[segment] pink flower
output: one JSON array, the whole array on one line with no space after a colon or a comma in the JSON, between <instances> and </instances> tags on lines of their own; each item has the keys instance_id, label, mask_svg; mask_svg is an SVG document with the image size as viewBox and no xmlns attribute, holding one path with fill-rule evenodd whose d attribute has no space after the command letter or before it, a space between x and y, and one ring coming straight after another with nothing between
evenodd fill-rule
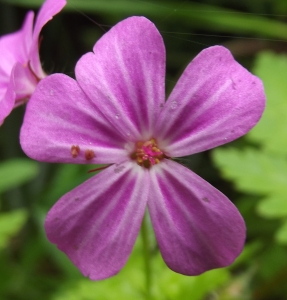
<instances>
[{"instance_id":1,"label":"pink flower","mask_svg":"<svg viewBox=\"0 0 287 300\"><path fill-rule=\"evenodd\" d=\"M242 250L245 238L245 224L237 209L222 193L191 171L172 159L204 151L229 142L245 134L259 121L265 105L265 97L261 81L236 62L228 50L220 46L211 47L201 52L186 68L166 102L165 99L165 50L162 38L152 22L143 17L131 17L117 24L96 43L92 52L85 55L79 60L75 69L77 81L62 74L54 74L41 81L28 104L21 133L21 144L26 154L37 160L49 162L92 164L112 164L105 169L62 197L49 212L45 224L48 239L66 253L83 274L93 279L102 279L116 274L125 264L134 244L147 205L161 253L166 263L172 270L187 275L197 275L207 270L226 266L232 263Z\"/></svg>"},{"instance_id":2,"label":"pink flower","mask_svg":"<svg viewBox=\"0 0 287 300\"><path fill-rule=\"evenodd\" d=\"M27 101L27 100L32 94L38 82L46 76L42 69L39 57L39 37L42 27L56 14L63 8L66 3L66 0L46 0L42 6L36 19L35 24L33 28L34 13L31 11L27 13L25 20L21 29L14 33L6 35L0 38L0 55L1 59L0 68L0 125L2 124L5 118L9 115L13 108Z\"/></svg>"}]
</instances>

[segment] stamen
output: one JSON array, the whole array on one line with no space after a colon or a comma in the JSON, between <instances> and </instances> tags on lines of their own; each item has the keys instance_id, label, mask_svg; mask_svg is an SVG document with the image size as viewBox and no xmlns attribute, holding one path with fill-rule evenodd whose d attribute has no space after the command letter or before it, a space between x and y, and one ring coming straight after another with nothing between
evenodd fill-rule
<instances>
[{"instance_id":1,"label":"stamen","mask_svg":"<svg viewBox=\"0 0 287 300\"><path fill-rule=\"evenodd\" d=\"M90 160L94 158L95 156L95 154L93 150L87 149L85 152L85 158L86 160Z\"/></svg>"},{"instance_id":2,"label":"stamen","mask_svg":"<svg viewBox=\"0 0 287 300\"><path fill-rule=\"evenodd\" d=\"M135 152L132 153L131 156L132 159L136 160L137 164L146 168L149 168L154 165L159 163L162 159L166 157L164 153L158 148L156 141L154 138L151 139L145 142L141 141L137 142L135 146Z\"/></svg>"},{"instance_id":3,"label":"stamen","mask_svg":"<svg viewBox=\"0 0 287 300\"><path fill-rule=\"evenodd\" d=\"M73 158L75 158L79 155L80 151L80 147L77 145L72 145L71 150L71 154Z\"/></svg>"}]
</instances>

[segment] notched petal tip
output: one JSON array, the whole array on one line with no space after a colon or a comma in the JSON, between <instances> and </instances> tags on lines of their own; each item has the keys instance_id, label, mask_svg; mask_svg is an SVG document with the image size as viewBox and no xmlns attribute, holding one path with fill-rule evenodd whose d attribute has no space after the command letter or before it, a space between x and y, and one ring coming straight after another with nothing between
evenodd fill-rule
<instances>
[{"instance_id":1,"label":"notched petal tip","mask_svg":"<svg viewBox=\"0 0 287 300\"><path fill-rule=\"evenodd\" d=\"M139 139L145 131L149 136L152 131L158 114L160 110L160 103L164 103L165 93L164 85L165 69L165 49L162 37L156 28L154 24L144 17L130 17L120 22L114 26L96 42L93 48L94 53L89 53L80 58L75 69L76 78L80 85L87 95L105 116L108 120L126 139L128 135L130 139L135 140Z\"/></svg>"}]
</instances>

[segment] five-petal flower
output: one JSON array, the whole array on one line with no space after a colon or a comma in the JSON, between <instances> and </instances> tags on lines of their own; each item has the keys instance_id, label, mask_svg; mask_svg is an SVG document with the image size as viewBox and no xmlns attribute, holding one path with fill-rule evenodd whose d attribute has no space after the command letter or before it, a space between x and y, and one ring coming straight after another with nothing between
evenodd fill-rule
<instances>
[{"instance_id":1,"label":"five-petal flower","mask_svg":"<svg viewBox=\"0 0 287 300\"><path fill-rule=\"evenodd\" d=\"M39 80L43 79L46 75L42 69L39 56L39 39L40 31L47 22L65 6L67 0L46 0L42 6L37 16L34 27L33 28L34 13L31 11L27 13L25 20L21 29L14 33L6 35L0 38L0 54L1 58L0 69L0 126L4 120L10 113L13 108L25 102L32 94Z\"/></svg>"},{"instance_id":2,"label":"five-petal flower","mask_svg":"<svg viewBox=\"0 0 287 300\"><path fill-rule=\"evenodd\" d=\"M165 102L165 49L162 38L153 23L143 17L131 17L117 24L96 43L92 53L85 54L76 65L76 81L63 74L54 74L41 81L28 104L21 132L21 146L28 156L40 161L53 162L95 164L112 164L110 166L62 197L49 212L45 224L48 239L66 253L83 274L93 279L102 279L117 273L124 265L131 251L137 235L147 205L162 256L168 266L174 271L188 275L196 275L210 269L226 266L232 263L242 250L245 238L245 224L236 207L219 191L194 173L171 159L204 151L231 141L245 134L259 121L265 105L265 97L261 81L236 62L228 50L218 45L205 49L188 65L167 100Z\"/></svg>"}]
</instances>

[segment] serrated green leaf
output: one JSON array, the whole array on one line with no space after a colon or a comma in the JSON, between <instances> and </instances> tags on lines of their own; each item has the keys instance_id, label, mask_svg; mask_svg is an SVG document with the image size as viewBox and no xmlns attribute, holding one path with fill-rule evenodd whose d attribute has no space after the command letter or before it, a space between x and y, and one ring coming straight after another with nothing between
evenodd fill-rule
<instances>
[{"instance_id":1,"label":"serrated green leaf","mask_svg":"<svg viewBox=\"0 0 287 300\"><path fill-rule=\"evenodd\" d=\"M287 153L287 141L286 137L287 125L287 61L287 55L281 55L269 52L262 52L257 58L254 70L252 71L263 80L265 91L267 98L267 105L262 118L257 125L250 132L247 136L250 140L258 142L262 145L263 148L270 152L286 155Z\"/></svg>"},{"instance_id":2,"label":"serrated green leaf","mask_svg":"<svg viewBox=\"0 0 287 300\"><path fill-rule=\"evenodd\" d=\"M286 246L287 242L287 220L285 220L283 224L276 233L275 238L277 242L281 244L285 244Z\"/></svg>"},{"instance_id":3,"label":"serrated green leaf","mask_svg":"<svg viewBox=\"0 0 287 300\"><path fill-rule=\"evenodd\" d=\"M2 249L7 246L8 243L11 237L13 237L22 228L28 217L28 215L27 211L20 209L22 210L19 210L3 213L0 214L0 249Z\"/></svg>"},{"instance_id":4,"label":"serrated green leaf","mask_svg":"<svg viewBox=\"0 0 287 300\"><path fill-rule=\"evenodd\" d=\"M285 158L281 157L273 156L253 148L237 149L233 148L225 149L218 148L213 151L213 159L215 163L220 169L225 178L233 181L239 191L262 195L276 192L276 194L287 194L287 162Z\"/></svg>"},{"instance_id":5,"label":"serrated green leaf","mask_svg":"<svg viewBox=\"0 0 287 300\"><path fill-rule=\"evenodd\" d=\"M0 164L0 193L1 193L19 185L27 182L34 178L39 173L38 162L23 158L16 158L18 159L13 159L5 161Z\"/></svg>"},{"instance_id":6,"label":"serrated green leaf","mask_svg":"<svg viewBox=\"0 0 287 300\"><path fill-rule=\"evenodd\" d=\"M268 197L263 199L257 206L257 210L260 215L264 217L271 218L280 218L286 216L287 216L287 195L286 193L280 194L275 192L275 193Z\"/></svg>"}]
</instances>

